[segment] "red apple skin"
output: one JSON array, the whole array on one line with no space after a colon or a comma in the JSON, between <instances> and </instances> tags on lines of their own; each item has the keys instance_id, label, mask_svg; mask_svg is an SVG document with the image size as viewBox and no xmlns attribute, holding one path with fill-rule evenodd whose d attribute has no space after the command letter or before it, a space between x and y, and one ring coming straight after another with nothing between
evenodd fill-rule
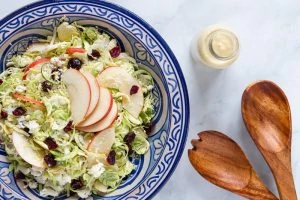
<instances>
[{"instance_id":1,"label":"red apple skin","mask_svg":"<svg viewBox=\"0 0 300 200\"><path fill-rule=\"evenodd\" d=\"M100 87L97 80L93 75L88 72L82 72L83 76L84 75L90 86L91 94L91 98L89 106L87 113L85 117L85 119L93 112L97 105L100 97ZM96 101L96 102L93 101L97 100Z\"/></svg>"},{"instance_id":2,"label":"red apple skin","mask_svg":"<svg viewBox=\"0 0 300 200\"><path fill-rule=\"evenodd\" d=\"M86 119L76 126L80 131L81 129L86 127L91 126L97 123L103 119L108 115L111 110L113 103L113 98L111 92L107 89L100 86L100 96L99 101L96 108L94 110ZM105 102L109 102L108 107L105 107L104 113L103 110L103 106L102 108L103 103L107 103ZM95 118L96 117L98 118Z\"/></svg>"},{"instance_id":3,"label":"red apple skin","mask_svg":"<svg viewBox=\"0 0 300 200\"><path fill-rule=\"evenodd\" d=\"M113 103L112 108L108 115L103 119L96 123L90 126L84 127L79 127L78 129L85 132L99 132L103 130L108 128L114 123L118 116L118 110L117 105L114 101ZM107 120L109 121L104 121Z\"/></svg>"}]
</instances>

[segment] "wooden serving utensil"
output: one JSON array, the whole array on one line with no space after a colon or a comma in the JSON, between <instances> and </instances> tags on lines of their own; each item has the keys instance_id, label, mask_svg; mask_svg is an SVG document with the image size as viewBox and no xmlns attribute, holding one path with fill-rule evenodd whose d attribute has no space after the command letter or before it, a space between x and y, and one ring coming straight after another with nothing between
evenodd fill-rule
<instances>
[{"instance_id":1,"label":"wooden serving utensil","mask_svg":"<svg viewBox=\"0 0 300 200\"><path fill-rule=\"evenodd\" d=\"M242 99L242 113L245 124L252 138L268 164L275 178L278 190L280 195L280 199L285 200L295 200L297 199L292 172L291 163L291 143L292 133L291 112L287 98L282 90L275 84L269 81L259 81L249 86L244 92Z\"/></svg>"},{"instance_id":2,"label":"wooden serving utensil","mask_svg":"<svg viewBox=\"0 0 300 200\"><path fill-rule=\"evenodd\" d=\"M205 131L198 134L199 139L192 140L193 149L188 150L188 154L190 161L193 166L205 179L218 186L249 199L260 200L276 200L277 198L267 188L259 178L249 162L249 161L237 143L227 136L219 132L213 131Z\"/></svg>"}]
</instances>

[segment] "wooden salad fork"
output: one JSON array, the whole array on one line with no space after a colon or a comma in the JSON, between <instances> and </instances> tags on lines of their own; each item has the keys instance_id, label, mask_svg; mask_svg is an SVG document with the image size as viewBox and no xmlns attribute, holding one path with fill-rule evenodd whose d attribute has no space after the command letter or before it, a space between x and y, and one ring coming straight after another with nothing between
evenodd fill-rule
<instances>
[{"instance_id":1,"label":"wooden salad fork","mask_svg":"<svg viewBox=\"0 0 300 200\"><path fill-rule=\"evenodd\" d=\"M200 175L202 175L205 179L218 186L249 199L258 200L276 200L277 198L267 188L259 178L242 150L237 143L227 136L217 131L205 131L198 134L199 138L192 140L193 149L188 150L188 154L190 162Z\"/></svg>"}]
</instances>

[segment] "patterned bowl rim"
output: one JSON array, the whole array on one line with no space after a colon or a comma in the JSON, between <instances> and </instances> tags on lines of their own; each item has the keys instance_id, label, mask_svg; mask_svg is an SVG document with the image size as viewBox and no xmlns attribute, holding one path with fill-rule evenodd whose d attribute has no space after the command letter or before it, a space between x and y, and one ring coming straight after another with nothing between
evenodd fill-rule
<instances>
[{"instance_id":1,"label":"patterned bowl rim","mask_svg":"<svg viewBox=\"0 0 300 200\"><path fill-rule=\"evenodd\" d=\"M186 102L184 109L186 113L185 118L183 119L186 125L182 132L184 133L182 136L181 145L173 165L164 179L148 197L150 199L154 197L158 193L171 177L175 170L178 165L183 153L186 143L188 132L190 117L190 112L189 97L186 82L179 63L173 52L167 43L157 31L148 23L140 17L131 11L121 6L114 3L103 0L41 0L26 5L10 13L0 20L0 27L4 25L6 21L7 21L15 16L20 14L29 9L39 6L52 3L57 3L76 2L85 3L83 2L101 4L112 8L113 9L125 14L126 15L140 23L146 29L159 41L172 61L177 72L180 80L184 98Z\"/></svg>"}]
</instances>

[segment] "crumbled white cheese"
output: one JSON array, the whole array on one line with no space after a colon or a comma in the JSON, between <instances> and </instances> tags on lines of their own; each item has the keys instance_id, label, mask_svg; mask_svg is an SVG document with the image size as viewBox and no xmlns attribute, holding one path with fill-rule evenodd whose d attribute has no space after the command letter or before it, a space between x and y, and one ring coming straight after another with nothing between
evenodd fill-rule
<instances>
[{"instance_id":1,"label":"crumbled white cheese","mask_svg":"<svg viewBox=\"0 0 300 200\"><path fill-rule=\"evenodd\" d=\"M92 166L88 171L89 174L96 178L99 178L105 171L105 169L103 163L99 163L97 164Z\"/></svg>"},{"instance_id":2,"label":"crumbled white cheese","mask_svg":"<svg viewBox=\"0 0 300 200\"><path fill-rule=\"evenodd\" d=\"M65 147L64 150L65 155L68 155L70 153L70 149L67 147Z\"/></svg>"},{"instance_id":3,"label":"crumbled white cheese","mask_svg":"<svg viewBox=\"0 0 300 200\"><path fill-rule=\"evenodd\" d=\"M99 39L95 41L91 47L93 49L95 49L106 50L107 46L108 46L110 41L108 39L104 39L102 40Z\"/></svg>"},{"instance_id":4,"label":"crumbled white cheese","mask_svg":"<svg viewBox=\"0 0 300 200\"><path fill-rule=\"evenodd\" d=\"M39 131L40 127L40 125L34 120L29 121L26 125L29 129L29 133L33 133Z\"/></svg>"},{"instance_id":5,"label":"crumbled white cheese","mask_svg":"<svg viewBox=\"0 0 300 200\"><path fill-rule=\"evenodd\" d=\"M26 91L27 87L26 89L26 86L20 85L18 85L15 90L17 92L21 93L25 91Z\"/></svg>"},{"instance_id":6,"label":"crumbled white cheese","mask_svg":"<svg viewBox=\"0 0 300 200\"><path fill-rule=\"evenodd\" d=\"M53 121L51 126L52 130L60 130L64 129L64 128L68 123L68 121L58 120L54 121Z\"/></svg>"},{"instance_id":7,"label":"crumbled white cheese","mask_svg":"<svg viewBox=\"0 0 300 200\"><path fill-rule=\"evenodd\" d=\"M44 169L42 168L37 167L33 166L32 165L31 172L32 175L38 177L36 176L41 176L43 173Z\"/></svg>"},{"instance_id":8,"label":"crumbled white cheese","mask_svg":"<svg viewBox=\"0 0 300 200\"><path fill-rule=\"evenodd\" d=\"M90 196L91 195L91 191L88 189L81 189L83 190L78 190L76 191L78 196L81 198L86 198Z\"/></svg>"},{"instance_id":9,"label":"crumbled white cheese","mask_svg":"<svg viewBox=\"0 0 300 200\"><path fill-rule=\"evenodd\" d=\"M32 181L30 182L29 182L28 186L30 187L28 188L35 189L36 189L38 185L37 182L33 181Z\"/></svg>"},{"instance_id":10,"label":"crumbled white cheese","mask_svg":"<svg viewBox=\"0 0 300 200\"><path fill-rule=\"evenodd\" d=\"M60 130L60 127L56 121L55 121L52 123L52 127L51 125L52 130Z\"/></svg>"},{"instance_id":11,"label":"crumbled white cheese","mask_svg":"<svg viewBox=\"0 0 300 200\"><path fill-rule=\"evenodd\" d=\"M17 128L24 129L26 126L25 127L24 122L18 122L17 127Z\"/></svg>"},{"instance_id":12,"label":"crumbled white cheese","mask_svg":"<svg viewBox=\"0 0 300 200\"><path fill-rule=\"evenodd\" d=\"M51 64L55 65L59 67L63 66L65 63L64 61L60 60L60 57L52 57L50 60Z\"/></svg>"},{"instance_id":13,"label":"crumbled white cheese","mask_svg":"<svg viewBox=\"0 0 300 200\"><path fill-rule=\"evenodd\" d=\"M56 65L56 63L60 60L59 57L53 57L50 59L50 63L54 65Z\"/></svg>"},{"instance_id":14,"label":"crumbled white cheese","mask_svg":"<svg viewBox=\"0 0 300 200\"><path fill-rule=\"evenodd\" d=\"M72 179L68 174L61 174L57 176L56 179L56 180L60 186L63 186L67 184L67 183L71 183Z\"/></svg>"},{"instance_id":15,"label":"crumbled white cheese","mask_svg":"<svg viewBox=\"0 0 300 200\"><path fill-rule=\"evenodd\" d=\"M35 179L38 183L42 184L46 184L45 183L47 179L45 176L42 175L40 176L35 177Z\"/></svg>"},{"instance_id":16,"label":"crumbled white cheese","mask_svg":"<svg viewBox=\"0 0 300 200\"><path fill-rule=\"evenodd\" d=\"M51 196L55 197L59 195L59 192L54 190L54 189L47 187L43 188L40 192L40 195L43 197Z\"/></svg>"},{"instance_id":17,"label":"crumbled white cheese","mask_svg":"<svg viewBox=\"0 0 300 200\"><path fill-rule=\"evenodd\" d=\"M25 124L25 120L26 120L24 116L22 116L17 119L18 122L17 127L21 129L25 128L26 127Z\"/></svg>"}]
</instances>

